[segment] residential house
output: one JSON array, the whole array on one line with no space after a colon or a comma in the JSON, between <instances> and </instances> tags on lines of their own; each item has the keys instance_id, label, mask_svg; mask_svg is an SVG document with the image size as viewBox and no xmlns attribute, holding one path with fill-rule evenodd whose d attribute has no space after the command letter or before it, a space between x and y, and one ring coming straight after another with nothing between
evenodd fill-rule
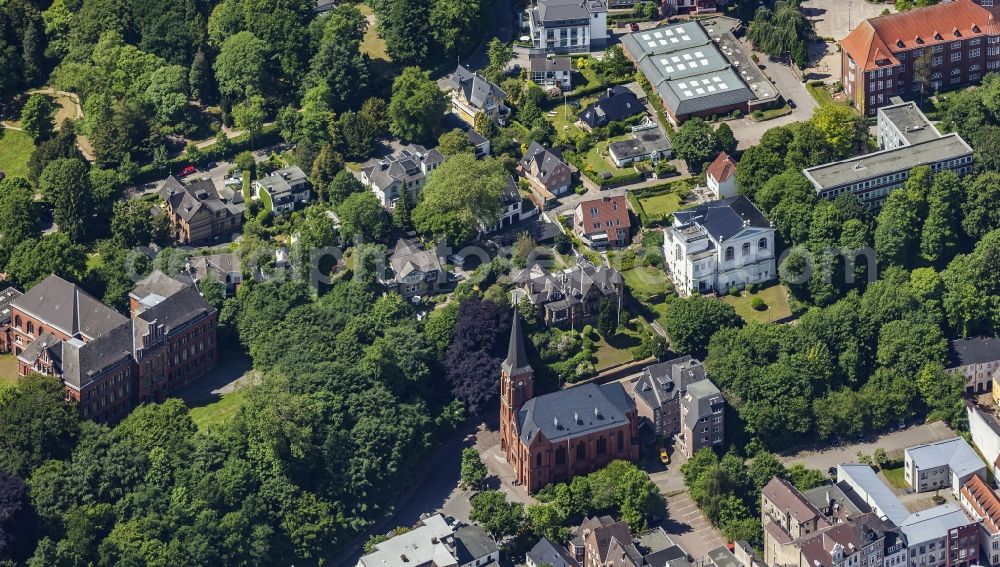
<instances>
[{"instance_id":1,"label":"residential house","mask_svg":"<svg viewBox=\"0 0 1000 567\"><path fill-rule=\"evenodd\" d=\"M910 99L927 98L944 89L950 90L962 85L978 82L986 73L1000 69L1000 28L990 11L968 0L955 0L923 8L864 20L840 43L842 64L840 80L850 100L863 115L874 116L878 108L890 104L893 97L904 96Z\"/></svg>"},{"instance_id":2,"label":"residential house","mask_svg":"<svg viewBox=\"0 0 1000 567\"><path fill-rule=\"evenodd\" d=\"M598 517L586 518L572 534L569 548L570 552L575 552L579 564L584 567L641 567L645 566L668 567L690 567L685 550L674 542L660 526L633 535L626 523L614 520L607 516Z\"/></svg>"},{"instance_id":3,"label":"residential house","mask_svg":"<svg viewBox=\"0 0 1000 567\"><path fill-rule=\"evenodd\" d=\"M0 354L8 354L12 352L13 348L13 337L11 327L12 315L11 304L23 294L19 291L11 286L0 292Z\"/></svg>"},{"instance_id":4,"label":"residential house","mask_svg":"<svg viewBox=\"0 0 1000 567\"><path fill-rule=\"evenodd\" d=\"M634 402L619 382L600 385L590 383L535 397L533 369L528 360L519 318L515 309L508 353L500 368L500 431L501 449L517 480L531 494L548 484L571 481L574 476L589 474L615 460L623 459L635 462L639 456L638 416ZM584 565L593 565L588 558Z\"/></svg>"},{"instance_id":5,"label":"residential house","mask_svg":"<svg viewBox=\"0 0 1000 567\"><path fill-rule=\"evenodd\" d=\"M243 280L241 261L238 255L230 253L188 257L187 262L187 272L195 282L200 283L208 281L214 281L225 285L227 296L233 296Z\"/></svg>"},{"instance_id":6,"label":"residential house","mask_svg":"<svg viewBox=\"0 0 1000 567\"><path fill-rule=\"evenodd\" d=\"M103 422L114 422L124 417L138 404L166 399L167 395L201 377L217 365L217 311L206 302L194 288L156 270L137 285L130 295L131 319L95 299L73 284L52 274L12 303L13 328L20 374L38 373L56 376L63 381L68 399L76 402L83 417Z\"/></svg>"},{"instance_id":7,"label":"residential house","mask_svg":"<svg viewBox=\"0 0 1000 567\"><path fill-rule=\"evenodd\" d=\"M203 180L184 186L175 176L170 176L160 186L158 193L164 204L164 208L172 228L172 237L182 244L189 245L204 244L226 240L241 232L244 213L247 207L240 197L240 203L220 198L211 179Z\"/></svg>"},{"instance_id":8,"label":"residential house","mask_svg":"<svg viewBox=\"0 0 1000 567\"><path fill-rule=\"evenodd\" d=\"M543 50L548 53L582 53L602 48L606 45L608 39L607 18L607 5L605 0L535 0L529 4L524 16L528 24L529 34L534 48Z\"/></svg>"},{"instance_id":9,"label":"residential house","mask_svg":"<svg viewBox=\"0 0 1000 567\"><path fill-rule=\"evenodd\" d=\"M456 529L448 525L441 513L422 519L409 531L374 545L371 552L360 558L355 567L385 567L389 565L412 565L416 567L430 566L439 567L498 567L499 550L495 541L479 526L466 526Z\"/></svg>"},{"instance_id":10,"label":"residential house","mask_svg":"<svg viewBox=\"0 0 1000 567\"><path fill-rule=\"evenodd\" d=\"M951 358L948 370L959 373L966 378L966 393L983 393L992 389L993 376L1000 370L1000 338L994 337L978 337L954 340L949 342Z\"/></svg>"},{"instance_id":11,"label":"residential house","mask_svg":"<svg viewBox=\"0 0 1000 567\"><path fill-rule=\"evenodd\" d=\"M473 147L475 157L480 158L487 156L491 154L491 145L490 140L479 133L469 124L456 115L450 112L445 114L443 124L446 130L451 130L458 129L465 133Z\"/></svg>"},{"instance_id":12,"label":"residential house","mask_svg":"<svg viewBox=\"0 0 1000 567\"><path fill-rule=\"evenodd\" d=\"M981 404L975 399L965 398L966 412L969 425L969 431L974 445L985 459L995 478L1000 477L1000 419L996 416L997 408L996 404Z\"/></svg>"},{"instance_id":13,"label":"residential house","mask_svg":"<svg viewBox=\"0 0 1000 567\"><path fill-rule=\"evenodd\" d=\"M557 87L561 90L572 90L572 60L568 57L555 57L539 53L529 54L528 63L529 78L541 87Z\"/></svg>"},{"instance_id":14,"label":"residential house","mask_svg":"<svg viewBox=\"0 0 1000 567\"><path fill-rule=\"evenodd\" d=\"M304 172L297 166L291 166L277 170L265 177L252 182L251 187L255 198L260 201L276 215L292 211L309 202L312 198L309 182Z\"/></svg>"},{"instance_id":15,"label":"residential house","mask_svg":"<svg viewBox=\"0 0 1000 567\"><path fill-rule=\"evenodd\" d=\"M417 296L423 297L437 293L441 288L447 284L447 276L443 269L441 261L436 250L426 250L417 242L403 238L399 238L389 258L389 269L381 281L390 291L394 291L408 299Z\"/></svg>"},{"instance_id":16,"label":"residential house","mask_svg":"<svg viewBox=\"0 0 1000 567\"><path fill-rule=\"evenodd\" d=\"M960 487L973 475L985 476L985 465L972 447L961 436L955 438L907 448L904 454L905 463L904 477L908 485L917 492L933 491L943 488L950 488L957 497Z\"/></svg>"},{"instance_id":17,"label":"residential house","mask_svg":"<svg viewBox=\"0 0 1000 567\"><path fill-rule=\"evenodd\" d=\"M965 482L960 491L959 501L966 513L979 522L980 533L978 538L980 547L980 557L985 559L988 565L995 566L1000 565L1000 499L994 490L989 487L981 477L974 475Z\"/></svg>"},{"instance_id":18,"label":"residential house","mask_svg":"<svg viewBox=\"0 0 1000 567\"><path fill-rule=\"evenodd\" d=\"M837 467L837 484L848 488L847 494L860 506L868 506L873 514L897 526L906 549L900 549L898 545L886 546L886 566L890 565L889 549L894 550L893 562L897 554L905 553L906 557L904 561L906 565L932 565L936 567L970 567L978 562L978 523L967 515L956 504L948 503L910 513L893 491L880 480L870 465L858 464L842 464Z\"/></svg>"},{"instance_id":19,"label":"residential house","mask_svg":"<svg viewBox=\"0 0 1000 567\"><path fill-rule=\"evenodd\" d=\"M495 232L505 227L513 225L522 218L522 198L516 182L512 176L508 176L507 184L501 194L501 200L502 210L500 219L496 225L486 228L483 232Z\"/></svg>"},{"instance_id":20,"label":"residential house","mask_svg":"<svg viewBox=\"0 0 1000 567\"><path fill-rule=\"evenodd\" d=\"M760 284L776 279L775 230L772 223L745 196L739 195L675 212L673 225L665 229L664 253L673 283L679 294L685 296L695 293L724 292L733 287L741 288L749 284Z\"/></svg>"},{"instance_id":21,"label":"residential house","mask_svg":"<svg viewBox=\"0 0 1000 567\"><path fill-rule=\"evenodd\" d=\"M442 164L447 159L436 149L428 150L421 145L411 144L401 150L383 158L374 158L362 164L360 168L359 178L362 183L373 191L383 207L390 210L394 208L403 191L407 191L411 203L415 204L419 199L430 172Z\"/></svg>"},{"instance_id":22,"label":"residential house","mask_svg":"<svg viewBox=\"0 0 1000 567\"><path fill-rule=\"evenodd\" d=\"M913 103L905 103L894 97L892 106L878 109L878 137L879 151L805 169L803 173L812 184L818 197L832 199L844 193L854 194L865 203L877 207L891 191L903 186L913 167L928 166L933 173L948 170L964 176L972 171L974 158L972 148L956 133L942 135Z\"/></svg>"},{"instance_id":23,"label":"residential house","mask_svg":"<svg viewBox=\"0 0 1000 567\"><path fill-rule=\"evenodd\" d=\"M689 458L700 449L707 447L721 449L724 439L724 415L725 401L720 390L709 379L688 384L686 393L680 402L681 431L678 437L678 441L684 454Z\"/></svg>"},{"instance_id":24,"label":"residential house","mask_svg":"<svg viewBox=\"0 0 1000 567\"><path fill-rule=\"evenodd\" d=\"M608 150L609 156L617 167L621 168L642 161L649 160L656 162L662 159L669 159L672 155L672 145L669 139L656 122L647 118L645 122L632 128L632 138L609 143Z\"/></svg>"},{"instance_id":25,"label":"residential house","mask_svg":"<svg viewBox=\"0 0 1000 567\"><path fill-rule=\"evenodd\" d=\"M823 513L786 479L776 476L765 485L761 492L761 515L762 525L766 525L769 521L776 523L791 539L797 539L831 525Z\"/></svg>"},{"instance_id":26,"label":"residential house","mask_svg":"<svg viewBox=\"0 0 1000 567\"><path fill-rule=\"evenodd\" d=\"M581 255L574 267L556 272L549 272L536 264L515 274L512 279L515 286L511 293L512 301L515 305L526 299L539 311L546 326L566 327L581 330L585 324L596 324L601 307L606 303L615 309L620 309L624 291L624 280L619 272L608 266L597 267Z\"/></svg>"},{"instance_id":27,"label":"residential house","mask_svg":"<svg viewBox=\"0 0 1000 567\"><path fill-rule=\"evenodd\" d=\"M737 164L726 152L721 152L709 166L706 171L706 183L716 199L726 199L737 196L738 192L735 175L736 174Z\"/></svg>"},{"instance_id":28,"label":"residential house","mask_svg":"<svg viewBox=\"0 0 1000 567\"><path fill-rule=\"evenodd\" d=\"M634 382L630 393L636 402L639 415L650 422L653 432L658 436L669 438L679 434L681 430L680 415L680 401L686 393L688 384L707 379L704 365L698 360L688 355L667 361L647 366L638 379Z\"/></svg>"},{"instance_id":29,"label":"residential house","mask_svg":"<svg viewBox=\"0 0 1000 567\"><path fill-rule=\"evenodd\" d=\"M631 223L627 199L623 196L617 196L583 201L578 204L574 212L573 232L582 242L595 249L602 250L609 248L616 249L628 246L631 242Z\"/></svg>"},{"instance_id":30,"label":"residential house","mask_svg":"<svg viewBox=\"0 0 1000 567\"><path fill-rule=\"evenodd\" d=\"M448 78L448 85L451 90L451 112L474 127L477 116L482 113L489 117L492 122L499 123L502 116L506 115L509 111L505 104L505 94L501 88L477 72L459 64L456 69Z\"/></svg>"},{"instance_id":31,"label":"residential house","mask_svg":"<svg viewBox=\"0 0 1000 567\"><path fill-rule=\"evenodd\" d=\"M585 129L590 130L597 127L603 127L613 122L623 121L630 117L645 113L645 107L638 99L634 92L624 86L619 85L608 88L603 96L580 111L578 117Z\"/></svg>"},{"instance_id":32,"label":"residential house","mask_svg":"<svg viewBox=\"0 0 1000 567\"><path fill-rule=\"evenodd\" d=\"M536 204L539 209L544 209L546 202L566 193L570 189L572 178L572 170L563 160L561 151L555 148L547 149L536 142L532 141L518 165L518 172L528 180L536 197Z\"/></svg>"},{"instance_id":33,"label":"residential house","mask_svg":"<svg viewBox=\"0 0 1000 567\"><path fill-rule=\"evenodd\" d=\"M668 13L685 14L695 14L699 15L716 13L718 4L720 4L719 0L665 0L663 5Z\"/></svg>"},{"instance_id":34,"label":"residential house","mask_svg":"<svg viewBox=\"0 0 1000 567\"><path fill-rule=\"evenodd\" d=\"M571 555L567 549L555 544L543 536L526 555L525 562L528 567L581 567L580 563Z\"/></svg>"}]
</instances>

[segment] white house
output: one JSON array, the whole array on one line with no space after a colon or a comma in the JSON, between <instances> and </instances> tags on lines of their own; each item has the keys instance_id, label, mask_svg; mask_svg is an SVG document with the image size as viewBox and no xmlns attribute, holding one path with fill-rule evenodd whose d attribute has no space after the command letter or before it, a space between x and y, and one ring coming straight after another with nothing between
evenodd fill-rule
<instances>
[{"instance_id":1,"label":"white house","mask_svg":"<svg viewBox=\"0 0 1000 567\"><path fill-rule=\"evenodd\" d=\"M536 48L555 53L588 52L595 48L602 48L607 42L607 5L605 0L536 0L525 12L532 44Z\"/></svg>"},{"instance_id":2,"label":"white house","mask_svg":"<svg viewBox=\"0 0 1000 567\"><path fill-rule=\"evenodd\" d=\"M966 400L966 411L969 424L969 431L974 445L985 458L993 471L995 479L1000 477L1000 435L1000 421L986 408L981 407L973 401Z\"/></svg>"},{"instance_id":3,"label":"white house","mask_svg":"<svg viewBox=\"0 0 1000 567\"><path fill-rule=\"evenodd\" d=\"M405 189L409 194L411 204L416 204L429 173L445 161L445 157L436 149L429 150L417 144L411 144L398 152L380 159L372 159L361 165L359 177L361 182L375 193L383 207L392 209Z\"/></svg>"},{"instance_id":4,"label":"white house","mask_svg":"<svg viewBox=\"0 0 1000 567\"><path fill-rule=\"evenodd\" d=\"M726 152L721 152L707 169L706 174L706 182L708 187L718 199L724 199L736 196L738 193L735 176L737 164Z\"/></svg>"},{"instance_id":5,"label":"white house","mask_svg":"<svg viewBox=\"0 0 1000 567\"><path fill-rule=\"evenodd\" d=\"M535 54L529 54L529 76L531 80L543 88L556 86L563 90L572 90L572 60L568 57L555 57L539 53Z\"/></svg>"},{"instance_id":6,"label":"white house","mask_svg":"<svg viewBox=\"0 0 1000 567\"><path fill-rule=\"evenodd\" d=\"M448 525L441 513L424 519L410 531L374 545L372 552L362 557L355 567L376 567L412 565L414 566L435 565L443 567L479 567L499 561L499 550L495 540L480 527L475 525L459 527Z\"/></svg>"},{"instance_id":7,"label":"white house","mask_svg":"<svg viewBox=\"0 0 1000 567\"><path fill-rule=\"evenodd\" d=\"M297 165L277 170L268 176L254 181L251 185L254 198L266 204L270 204L270 209L276 214L292 211L302 204L308 203L311 199L310 185L304 173Z\"/></svg>"},{"instance_id":8,"label":"white house","mask_svg":"<svg viewBox=\"0 0 1000 567\"><path fill-rule=\"evenodd\" d=\"M933 491L943 488L950 488L956 498L962 485L973 475L986 476L985 464L972 447L961 436L928 444L907 448L904 454L905 459L904 476L907 483L917 492Z\"/></svg>"},{"instance_id":9,"label":"white house","mask_svg":"<svg viewBox=\"0 0 1000 567\"><path fill-rule=\"evenodd\" d=\"M680 295L685 296L695 293L724 292L733 287L741 288L749 284L759 284L776 278L775 230L771 222L746 197L741 196L705 203L697 207L674 212L674 225L665 229L664 252L675 288Z\"/></svg>"}]
</instances>

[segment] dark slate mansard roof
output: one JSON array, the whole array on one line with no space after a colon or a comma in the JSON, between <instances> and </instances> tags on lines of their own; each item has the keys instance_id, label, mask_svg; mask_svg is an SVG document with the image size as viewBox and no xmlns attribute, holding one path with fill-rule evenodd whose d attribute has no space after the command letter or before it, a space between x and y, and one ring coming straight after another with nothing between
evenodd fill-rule
<instances>
[{"instance_id":1,"label":"dark slate mansard roof","mask_svg":"<svg viewBox=\"0 0 1000 567\"><path fill-rule=\"evenodd\" d=\"M579 113L579 118L591 127L604 125L610 122L620 121L637 114L645 112L645 108L632 91L623 86L615 86L608 89L607 93L597 101L590 104Z\"/></svg>"},{"instance_id":2,"label":"dark slate mansard roof","mask_svg":"<svg viewBox=\"0 0 1000 567\"><path fill-rule=\"evenodd\" d=\"M450 77L450 84L453 88L462 92L464 97L474 106L481 109L485 104L489 94L491 93L496 97L502 99L505 97L505 93L495 84L491 82L481 75L459 64L454 72Z\"/></svg>"},{"instance_id":3,"label":"dark slate mansard roof","mask_svg":"<svg viewBox=\"0 0 1000 567\"><path fill-rule=\"evenodd\" d=\"M529 445L540 432L551 442L570 439L592 432L629 423L626 413L635 410L635 403L619 382L600 385L591 383L572 387L528 400L517 415L521 441Z\"/></svg>"},{"instance_id":4,"label":"dark slate mansard roof","mask_svg":"<svg viewBox=\"0 0 1000 567\"><path fill-rule=\"evenodd\" d=\"M749 227L762 228L771 228L772 224L763 214L760 210L743 195L739 195L722 200L709 202L693 208L674 212L675 224L686 225L696 223L702 226L716 241L721 242L737 234L745 228Z\"/></svg>"}]
</instances>

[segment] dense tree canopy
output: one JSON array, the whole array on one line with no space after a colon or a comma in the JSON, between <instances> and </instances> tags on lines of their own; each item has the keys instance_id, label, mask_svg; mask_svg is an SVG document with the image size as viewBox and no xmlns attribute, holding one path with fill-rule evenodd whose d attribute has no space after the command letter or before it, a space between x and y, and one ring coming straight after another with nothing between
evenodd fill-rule
<instances>
[{"instance_id":1,"label":"dense tree canopy","mask_svg":"<svg viewBox=\"0 0 1000 567\"><path fill-rule=\"evenodd\" d=\"M419 233L430 236L445 236L450 244L456 246L469 240L486 228L498 222L502 211L501 195L508 182L508 174L500 162L490 156L479 161L469 153L454 156L430 173L421 198L414 211L413 221Z\"/></svg>"}]
</instances>

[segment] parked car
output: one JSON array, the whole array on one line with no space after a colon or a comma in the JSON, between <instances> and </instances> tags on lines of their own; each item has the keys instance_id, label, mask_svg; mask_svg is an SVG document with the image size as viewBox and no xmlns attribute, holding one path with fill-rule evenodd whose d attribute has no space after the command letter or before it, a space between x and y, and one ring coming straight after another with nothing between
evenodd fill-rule
<instances>
[{"instance_id":1,"label":"parked car","mask_svg":"<svg viewBox=\"0 0 1000 567\"><path fill-rule=\"evenodd\" d=\"M193 165L188 165L181 169L179 173L180 176L187 176L193 174L197 172L197 168Z\"/></svg>"},{"instance_id":2,"label":"parked car","mask_svg":"<svg viewBox=\"0 0 1000 567\"><path fill-rule=\"evenodd\" d=\"M630 29L632 32L636 32L639 31L639 24L634 22L630 24Z\"/></svg>"},{"instance_id":3,"label":"parked car","mask_svg":"<svg viewBox=\"0 0 1000 567\"><path fill-rule=\"evenodd\" d=\"M670 460L669 454L666 448L661 448L660 451L660 459L663 464L669 464Z\"/></svg>"},{"instance_id":4,"label":"parked car","mask_svg":"<svg viewBox=\"0 0 1000 567\"><path fill-rule=\"evenodd\" d=\"M797 107L797 106L793 99L787 99L787 105L792 109L798 108Z\"/></svg>"}]
</instances>

